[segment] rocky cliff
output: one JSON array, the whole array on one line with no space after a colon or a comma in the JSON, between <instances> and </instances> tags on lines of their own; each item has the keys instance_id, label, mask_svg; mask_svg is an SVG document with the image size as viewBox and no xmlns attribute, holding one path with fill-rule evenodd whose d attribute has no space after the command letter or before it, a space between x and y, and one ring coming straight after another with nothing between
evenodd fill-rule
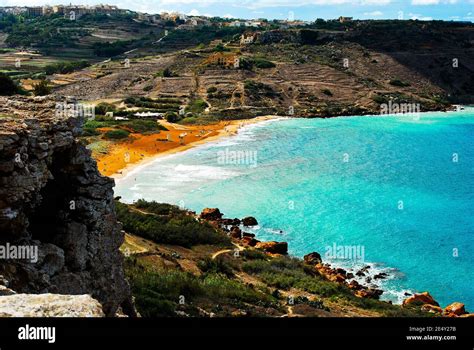
<instances>
[{"instance_id":1,"label":"rocky cliff","mask_svg":"<svg viewBox=\"0 0 474 350\"><path fill-rule=\"evenodd\" d=\"M124 276L121 256L119 248L123 241L123 234L116 218L113 197L114 180L101 176L88 150L76 138L81 132L82 118L55 114L56 103L42 98L17 98L0 98L0 245L4 250L29 246L38 248L37 259L0 258L0 272L9 282L8 287L19 293L89 294L100 302L106 315L113 316L120 307L129 315L134 315L129 287Z\"/></svg>"}]
</instances>

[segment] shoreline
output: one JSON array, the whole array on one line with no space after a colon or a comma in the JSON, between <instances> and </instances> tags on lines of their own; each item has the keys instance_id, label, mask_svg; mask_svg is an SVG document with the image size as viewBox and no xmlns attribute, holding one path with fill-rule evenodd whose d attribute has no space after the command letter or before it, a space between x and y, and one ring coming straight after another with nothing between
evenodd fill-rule
<instances>
[{"instance_id":1,"label":"shoreline","mask_svg":"<svg viewBox=\"0 0 474 350\"><path fill-rule=\"evenodd\" d=\"M114 151L96 159L100 170L102 174L115 180L119 180L125 177L138 167L144 166L159 158L183 152L198 146L219 140L225 137L236 136L242 127L267 121L281 119L286 117L271 115L267 115L249 119L235 120L225 122L221 122L211 125L216 128L208 132L209 136L194 140L185 144L170 145L170 148L154 152L143 157L135 161L126 162L125 166L117 169L112 173L105 172L103 162L113 156L125 157L126 152L126 144L120 144L112 146ZM160 124L168 128L173 128L175 132L178 130L183 131L190 130L188 126L183 126L162 121Z\"/></svg>"},{"instance_id":2,"label":"shoreline","mask_svg":"<svg viewBox=\"0 0 474 350\"><path fill-rule=\"evenodd\" d=\"M103 163L114 156L118 156L123 159L128 152L125 148L128 143L119 143L111 146L111 151L106 154L94 156L102 175L118 180L123 178L136 168L147 164L160 157L180 153L200 145L215 141L224 137L236 135L241 127L266 121L271 120L291 118L300 119L297 117L292 117L276 115L266 115L248 119L221 121L217 123L208 125L182 125L160 121L160 124L168 128L171 128L171 132L180 131L190 131L191 134L199 129L208 131L207 134L184 144L169 144L162 150L144 151L139 148L137 150L147 154L145 155L141 154L139 158L132 161L122 161L124 164L114 167L112 171L108 171ZM349 118L358 116L373 117L397 117L397 114L379 115L381 114L368 114L366 115L355 115L333 116L328 118ZM160 134L151 135L135 134L140 138L137 140L133 140L132 143L139 143L145 138L160 135ZM435 112L444 113L460 112L462 110L454 110L442 111L437 111L421 112L424 113L431 113ZM314 119L301 117L301 119ZM471 107L462 105L462 107Z\"/></svg>"}]
</instances>

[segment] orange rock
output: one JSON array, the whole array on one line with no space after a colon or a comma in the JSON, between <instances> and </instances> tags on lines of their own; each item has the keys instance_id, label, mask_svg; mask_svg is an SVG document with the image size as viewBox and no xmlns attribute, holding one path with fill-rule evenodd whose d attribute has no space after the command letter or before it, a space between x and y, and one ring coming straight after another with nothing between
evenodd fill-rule
<instances>
[{"instance_id":1,"label":"orange rock","mask_svg":"<svg viewBox=\"0 0 474 350\"><path fill-rule=\"evenodd\" d=\"M466 313L465 309L464 304L457 302L455 302L449 305L444 309L444 313L447 314L454 314L458 316Z\"/></svg>"},{"instance_id":2,"label":"orange rock","mask_svg":"<svg viewBox=\"0 0 474 350\"><path fill-rule=\"evenodd\" d=\"M361 285L355 280L352 280L348 285L349 288L354 290L358 290L361 289Z\"/></svg>"},{"instance_id":3,"label":"orange rock","mask_svg":"<svg viewBox=\"0 0 474 350\"><path fill-rule=\"evenodd\" d=\"M233 226L230 231L230 235L232 238L236 238L238 239L242 238L242 232L240 228L236 226Z\"/></svg>"},{"instance_id":4,"label":"orange rock","mask_svg":"<svg viewBox=\"0 0 474 350\"><path fill-rule=\"evenodd\" d=\"M474 313L468 313L460 315L460 317L465 318L474 318Z\"/></svg>"},{"instance_id":5,"label":"orange rock","mask_svg":"<svg viewBox=\"0 0 474 350\"><path fill-rule=\"evenodd\" d=\"M441 308L441 307L429 304L424 304L423 306L422 304L421 310L427 312L434 313L438 313L440 314L444 311Z\"/></svg>"},{"instance_id":6,"label":"orange rock","mask_svg":"<svg viewBox=\"0 0 474 350\"><path fill-rule=\"evenodd\" d=\"M313 252L304 256L304 262L307 264L311 265L320 264L322 261L320 254L316 252Z\"/></svg>"},{"instance_id":7,"label":"orange rock","mask_svg":"<svg viewBox=\"0 0 474 350\"><path fill-rule=\"evenodd\" d=\"M206 220L210 220L213 221L221 219L223 215L218 208L204 208L200 215L201 218Z\"/></svg>"},{"instance_id":8,"label":"orange rock","mask_svg":"<svg viewBox=\"0 0 474 350\"><path fill-rule=\"evenodd\" d=\"M254 247L259 241L252 237L246 236L244 236L241 241L242 244Z\"/></svg>"},{"instance_id":9,"label":"orange rock","mask_svg":"<svg viewBox=\"0 0 474 350\"><path fill-rule=\"evenodd\" d=\"M355 292L355 296L362 298L368 298L375 299L379 299L379 297L383 292L384 291L377 289L373 289L370 288L366 289L362 289L358 290Z\"/></svg>"},{"instance_id":10,"label":"orange rock","mask_svg":"<svg viewBox=\"0 0 474 350\"><path fill-rule=\"evenodd\" d=\"M274 254L281 254L286 255L288 251L288 246L287 242L282 242L270 241L268 242L258 242L255 246L255 248L264 250L266 252Z\"/></svg>"},{"instance_id":11,"label":"orange rock","mask_svg":"<svg viewBox=\"0 0 474 350\"><path fill-rule=\"evenodd\" d=\"M345 282L345 277L343 275L339 274L333 274L329 276L329 278L332 282L333 281L340 283Z\"/></svg>"},{"instance_id":12,"label":"orange rock","mask_svg":"<svg viewBox=\"0 0 474 350\"><path fill-rule=\"evenodd\" d=\"M412 296L409 297L403 301L403 306L405 306L413 303L418 302L425 304L435 305L436 306L440 306L428 292L424 292L422 293L417 293Z\"/></svg>"}]
</instances>

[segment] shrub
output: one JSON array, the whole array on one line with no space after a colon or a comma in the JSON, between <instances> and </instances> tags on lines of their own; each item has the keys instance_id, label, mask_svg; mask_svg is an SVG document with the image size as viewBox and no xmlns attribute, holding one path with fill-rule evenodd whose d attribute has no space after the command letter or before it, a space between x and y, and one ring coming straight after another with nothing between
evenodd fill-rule
<instances>
[{"instance_id":1,"label":"shrub","mask_svg":"<svg viewBox=\"0 0 474 350\"><path fill-rule=\"evenodd\" d=\"M186 112L190 112L194 114L199 114L203 112L208 106L207 102L201 99L196 99L192 101L191 102L186 108Z\"/></svg>"},{"instance_id":2,"label":"shrub","mask_svg":"<svg viewBox=\"0 0 474 350\"><path fill-rule=\"evenodd\" d=\"M325 88L321 90L323 94L327 95L328 96L333 96L333 93L331 92L332 91L326 88Z\"/></svg>"},{"instance_id":3,"label":"shrub","mask_svg":"<svg viewBox=\"0 0 474 350\"><path fill-rule=\"evenodd\" d=\"M33 85L33 89L35 97L36 96L42 96L49 95L51 92L51 87L49 83L50 82L44 79L42 80L36 84Z\"/></svg>"},{"instance_id":4,"label":"shrub","mask_svg":"<svg viewBox=\"0 0 474 350\"><path fill-rule=\"evenodd\" d=\"M198 222L184 211L174 211L168 215L147 215L131 210L127 205L117 202L117 214L119 219L122 223L125 231L152 240L157 243L174 244L189 247L199 244L221 244L228 245L230 241L228 237L222 233L214 229L211 225L206 222ZM153 208L157 205L153 203Z\"/></svg>"},{"instance_id":5,"label":"shrub","mask_svg":"<svg viewBox=\"0 0 474 350\"><path fill-rule=\"evenodd\" d=\"M89 66L88 62L84 60L80 61L62 62L60 62L45 66L45 72L47 75L51 75L55 73L59 73L64 74L70 73L76 70L79 70L85 68Z\"/></svg>"},{"instance_id":6,"label":"shrub","mask_svg":"<svg viewBox=\"0 0 474 350\"><path fill-rule=\"evenodd\" d=\"M165 117L166 120L171 123L175 123L179 121L181 119L180 117L177 113L169 111L170 112L166 112Z\"/></svg>"},{"instance_id":7,"label":"shrub","mask_svg":"<svg viewBox=\"0 0 474 350\"><path fill-rule=\"evenodd\" d=\"M207 90L208 95L209 93L213 93L217 92L217 87L213 86L211 88L210 86Z\"/></svg>"},{"instance_id":8,"label":"shrub","mask_svg":"<svg viewBox=\"0 0 474 350\"><path fill-rule=\"evenodd\" d=\"M143 199L140 199L134 203L134 207L159 215L169 215L183 213L184 211L177 206L165 203L159 203L155 201L147 201Z\"/></svg>"},{"instance_id":9,"label":"shrub","mask_svg":"<svg viewBox=\"0 0 474 350\"><path fill-rule=\"evenodd\" d=\"M10 77L3 73L0 73L0 95L5 96L9 96L14 94L17 93L18 89L16 84L15 83Z\"/></svg>"},{"instance_id":10,"label":"shrub","mask_svg":"<svg viewBox=\"0 0 474 350\"><path fill-rule=\"evenodd\" d=\"M116 110L115 106L113 104L102 102L95 106L95 113L99 115L104 115L108 112L115 112Z\"/></svg>"},{"instance_id":11,"label":"shrub","mask_svg":"<svg viewBox=\"0 0 474 350\"><path fill-rule=\"evenodd\" d=\"M99 133L95 128L85 127L83 129L82 136L96 136L100 135L100 131Z\"/></svg>"},{"instance_id":12,"label":"shrub","mask_svg":"<svg viewBox=\"0 0 474 350\"><path fill-rule=\"evenodd\" d=\"M119 139L124 139L128 137L130 133L130 132L121 129L117 129L115 130L111 130L106 132L104 135L105 138L116 140Z\"/></svg>"},{"instance_id":13,"label":"shrub","mask_svg":"<svg viewBox=\"0 0 474 350\"><path fill-rule=\"evenodd\" d=\"M389 81L390 85L391 85L399 87L405 87L410 86L410 84L402 81L398 79L394 79Z\"/></svg>"},{"instance_id":14,"label":"shrub","mask_svg":"<svg viewBox=\"0 0 474 350\"><path fill-rule=\"evenodd\" d=\"M259 58L258 58L254 60L254 63L255 67L262 69L266 69L275 67L276 65L272 62L265 59Z\"/></svg>"},{"instance_id":15,"label":"shrub","mask_svg":"<svg viewBox=\"0 0 474 350\"><path fill-rule=\"evenodd\" d=\"M156 132L162 130L168 130L168 129L164 127L156 121L154 120L143 120L139 119L141 120L136 120L128 121L122 124L125 127L129 129L133 132L139 133L150 132Z\"/></svg>"},{"instance_id":16,"label":"shrub","mask_svg":"<svg viewBox=\"0 0 474 350\"><path fill-rule=\"evenodd\" d=\"M186 272L174 270L148 271L131 259L127 259L125 266L126 274L129 280L137 309L143 317L175 316L175 311L178 307L179 296L184 296L186 300L192 301L204 298L218 303L239 305L243 303L267 306L275 305L276 300L270 295L254 289L240 282L229 279L222 275L211 273L198 277ZM192 308L191 304L187 302L188 307Z\"/></svg>"},{"instance_id":17,"label":"shrub","mask_svg":"<svg viewBox=\"0 0 474 350\"><path fill-rule=\"evenodd\" d=\"M226 52L231 51L229 50L231 49L227 48L220 43L216 45L213 49L214 52Z\"/></svg>"},{"instance_id":18,"label":"shrub","mask_svg":"<svg viewBox=\"0 0 474 350\"><path fill-rule=\"evenodd\" d=\"M199 261L197 265L200 270L206 273L210 273L221 274L225 276L230 277L234 276L232 265L227 261L223 258L218 258L214 259L207 257L203 260Z\"/></svg>"}]
</instances>

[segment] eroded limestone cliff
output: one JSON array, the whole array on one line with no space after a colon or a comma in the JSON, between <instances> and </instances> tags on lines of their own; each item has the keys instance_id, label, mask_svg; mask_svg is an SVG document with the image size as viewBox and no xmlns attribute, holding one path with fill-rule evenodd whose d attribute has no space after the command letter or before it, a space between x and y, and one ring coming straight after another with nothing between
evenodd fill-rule
<instances>
[{"instance_id":1,"label":"eroded limestone cliff","mask_svg":"<svg viewBox=\"0 0 474 350\"><path fill-rule=\"evenodd\" d=\"M95 162L90 156L90 152L76 138L81 133L82 118L55 114L56 102L41 98L0 98L0 246L4 247L8 244L19 247L24 246L38 247L37 261L25 259L0 259L0 272L9 282L8 287L19 293L89 294L100 302L106 315L111 317L121 307L126 314L134 315L129 287L125 279L122 264L123 260L119 248L124 238L116 218L113 197L113 180L102 176L98 171Z\"/></svg>"}]
</instances>

